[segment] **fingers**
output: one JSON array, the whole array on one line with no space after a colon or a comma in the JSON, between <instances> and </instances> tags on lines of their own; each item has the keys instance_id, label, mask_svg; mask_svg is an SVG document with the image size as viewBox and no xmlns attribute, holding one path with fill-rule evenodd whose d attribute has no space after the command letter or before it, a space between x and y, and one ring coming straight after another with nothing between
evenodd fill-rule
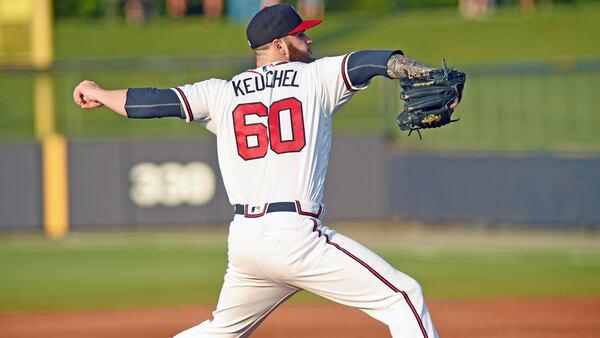
<instances>
[{"instance_id":1,"label":"fingers","mask_svg":"<svg viewBox=\"0 0 600 338\"><path fill-rule=\"evenodd\" d=\"M89 100L79 106L84 109L90 109L100 107L104 105L101 102Z\"/></svg>"},{"instance_id":2,"label":"fingers","mask_svg":"<svg viewBox=\"0 0 600 338\"><path fill-rule=\"evenodd\" d=\"M75 103L81 106L83 103L83 96L80 90L81 83L80 85L76 86L73 92L73 99Z\"/></svg>"},{"instance_id":3,"label":"fingers","mask_svg":"<svg viewBox=\"0 0 600 338\"><path fill-rule=\"evenodd\" d=\"M75 103L84 109L89 109L99 107L103 105L102 103L98 101L92 96L94 90L99 88L95 82L87 80L83 80L80 84L76 86L73 92L73 99Z\"/></svg>"},{"instance_id":4,"label":"fingers","mask_svg":"<svg viewBox=\"0 0 600 338\"><path fill-rule=\"evenodd\" d=\"M459 99L457 98L453 101L454 102L450 104L449 109L453 110L457 107L459 103Z\"/></svg>"},{"instance_id":5,"label":"fingers","mask_svg":"<svg viewBox=\"0 0 600 338\"><path fill-rule=\"evenodd\" d=\"M73 94L73 96L74 102L83 108L83 105L88 101L87 97L83 94L84 87L87 83L89 81L85 80L87 81L82 81L79 85L75 87Z\"/></svg>"}]
</instances>

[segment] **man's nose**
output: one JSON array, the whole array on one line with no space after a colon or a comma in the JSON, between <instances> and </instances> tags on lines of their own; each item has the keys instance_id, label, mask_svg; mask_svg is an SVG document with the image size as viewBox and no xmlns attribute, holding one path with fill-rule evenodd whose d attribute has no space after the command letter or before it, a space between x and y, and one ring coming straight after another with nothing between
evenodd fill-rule
<instances>
[{"instance_id":1,"label":"man's nose","mask_svg":"<svg viewBox=\"0 0 600 338\"><path fill-rule=\"evenodd\" d=\"M306 43L309 45L313 44L312 43L312 41L310 37L306 36Z\"/></svg>"}]
</instances>

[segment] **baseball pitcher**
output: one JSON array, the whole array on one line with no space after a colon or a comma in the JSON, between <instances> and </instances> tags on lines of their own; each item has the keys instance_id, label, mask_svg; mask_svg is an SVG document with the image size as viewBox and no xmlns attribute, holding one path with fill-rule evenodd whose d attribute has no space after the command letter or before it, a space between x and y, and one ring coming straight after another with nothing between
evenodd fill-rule
<instances>
[{"instance_id":1,"label":"baseball pitcher","mask_svg":"<svg viewBox=\"0 0 600 338\"><path fill-rule=\"evenodd\" d=\"M359 91L367 88L372 77L382 76L394 79L420 79L438 71L411 59L398 50L367 50L313 60L311 50L311 40L304 31L319 24L322 20L302 20L292 6L281 4L264 8L253 17L247 28L247 39L256 59L256 68L247 70L229 80L211 79L168 89L142 88L107 90L90 81L83 81L74 89L73 98L84 109L105 106L128 118L178 117L188 122L198 122L216 135L219 165L233 212L228 239L228 264L219 300L212 318L178 334L175 338L222 337L248 337L275 308L300 290L306 290L341 304L357 308L389 326L392 337L438 337L423 297L420 285L411 277L397 270L369 249L322 224L324 187L332 138L332 121L337 111ZM432 112L450 114L459 102L462 85L445 83L452 95L446 95ZM407 131L426 127L421 121L432 104L406 110L402 121L409 120Z\"/></svg>"}]
</instances>

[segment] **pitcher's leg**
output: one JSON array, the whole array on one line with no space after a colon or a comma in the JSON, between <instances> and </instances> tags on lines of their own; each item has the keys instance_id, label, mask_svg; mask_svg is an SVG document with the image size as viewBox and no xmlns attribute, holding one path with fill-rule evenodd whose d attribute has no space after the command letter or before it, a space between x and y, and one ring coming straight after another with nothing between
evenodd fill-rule
<instances>
[{"instance_id":1,"label":"pitcher's leg","mask_svg":"<svg viewBox=\"0 0 600 338\"><path fill-rule=\"evenodd\" d=\"M376 254L354 240L323 227L315 221L314 232L318 238L310 251L308 261L312 264L305 267L304 275L298 278L294 285L342 304L358 308L388 325L393 336L405 338L434 338L438 336L424 301L420 285L411 277L397 270Z\"/></svg>"},{"instance_id":2,"label":"pitcher's leg","mask_svg":"<svg viewBox=\"0 0 600 338\"><path fill-rule=\"evenodd\" d=\"M228 271L225 276L224 282L216 309L213 313L213 320L207 320L196 326L177 334L174 338L203 338L208 337L223 338L248 337L265 318L279 305L299 290L269 281Z\"/></svg>"},{"instance_id":3,"label":"pitcher's leg","mask_svg":"<svg viewBox=\"0 0 600 338\"><path fill-rule=\"evenodd\" d=\"M433 338L438 338L439 336L434 326L432 321L428 310L426 304L423 304L424 310L423 308L421 317L425 330L428 334L428 337ZM406 327L399 325L389 325L390 331L393 337L407 337L406 332ZM373 313L371 315L375 317ZM393 316L393 311L392 314Z\"/></svg>"}]
</instances>

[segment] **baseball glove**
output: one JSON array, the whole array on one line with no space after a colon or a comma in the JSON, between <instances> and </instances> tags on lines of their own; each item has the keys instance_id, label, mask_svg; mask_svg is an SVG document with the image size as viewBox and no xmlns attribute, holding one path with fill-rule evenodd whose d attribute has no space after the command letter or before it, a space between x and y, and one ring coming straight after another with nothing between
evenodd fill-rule
<instances>
[{"instance_id":1,"label":"baseball glove","mask_svg":"<svg viewBox=\"0 0 600 338\"><path fill-rule=\"evenodd\" d=\"M467 74L448 68L444 59L443 62L443 68L434 70L414 76L401 79L400 84L403 90L399 97L405 101L403 111L397 116L397 122L401 130L405 131L409 130L409 135L416 130L421 138L420 129L433 128L437 128L459 120L450 118L454 110L449 107L456 101L460 102Z\"/></svg>"}]
</instances>

